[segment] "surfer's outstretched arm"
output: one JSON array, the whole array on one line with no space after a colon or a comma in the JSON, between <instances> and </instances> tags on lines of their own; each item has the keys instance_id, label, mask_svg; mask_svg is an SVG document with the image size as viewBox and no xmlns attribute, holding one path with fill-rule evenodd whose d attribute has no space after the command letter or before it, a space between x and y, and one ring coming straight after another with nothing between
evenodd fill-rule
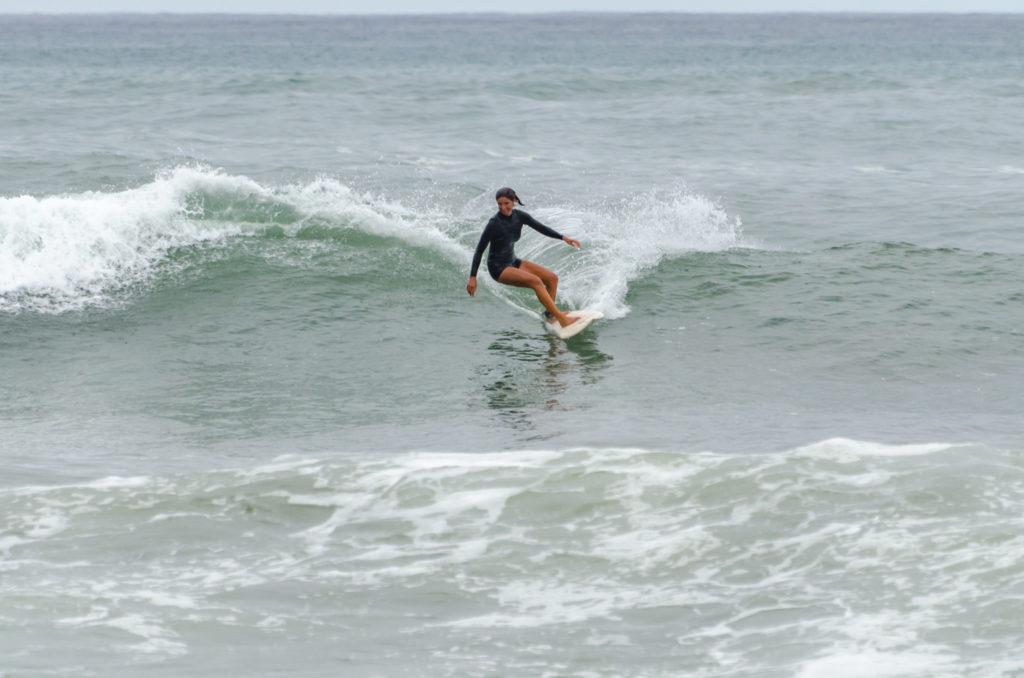
<instances>
[{"instance_id":1,"label":"surfer's outstretched arm","mask_svg":"<svg viewBox=\"0 0 1024 678\"><path fill-rule=\"evenodd\" d=\"M561 240L579 249L582 245L579 241L566 237L535 219L530 215L523 211L519 211L523 223L529 226L538 232L552 238Z\"/></svg>"}]
</instances>

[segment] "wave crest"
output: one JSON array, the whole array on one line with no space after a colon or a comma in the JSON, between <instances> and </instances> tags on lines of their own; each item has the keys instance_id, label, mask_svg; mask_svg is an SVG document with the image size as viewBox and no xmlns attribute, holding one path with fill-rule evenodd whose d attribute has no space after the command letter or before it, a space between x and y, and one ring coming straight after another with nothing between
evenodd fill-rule
<instances>
[{"instance_id":1,"label":"wave crest","mask_svg":"<svg viewBox=\"0 0 1024 678\"><path fill-rule=\"evenodd\" d=\"M0 312L32 311L54 313L116 303L137 286L145 287L172 264L174 251L189 247L224 248L235 238L267 235L308 237L310 232L354 230L374 237L393 238L438 255L465 272L487 213L472 218L462 209L413 208L379 196L359 195L335 178L321 177L302 183L268 187L249 178L202 167L178 167L159 173L151 182L122 191L0 198ZM662 261L696 251L719 251L740 245L740 224L715 202L684 190L656 190L609 203L576 207L539 207L535 215L555 228L584 241L582 253L547 238L529 237L520 242L521 255L555 269L562 278L561 302L570 308L597 308L613 319L626 315L628 286ZM525 311L524 302L514 290L491 286L498 297Z\"/></svg>"},{"instance_id":2,"label":"wave crest","mask_svg":"<svg viewBox=\"0 0 1024 678\"><path fill-rule=\"evenodd\" d=\"M233 237L259 235L273 228L296 236L310 220L324 219L340 228L355 228L380 237L397 237L417 245L435 249L452 258L466 258L466 251L427 218L385 201L358 196L342 183L327 177L296 185L268 188L251 179L201 167L179 167L158 174L153 181L135 188L112 192L89 191L78 194L0 198L0 311L31 311L55 313L111 303L121 291L151 280L175 249L199 245L219 247Z\"/></svg>"}]
</instances>

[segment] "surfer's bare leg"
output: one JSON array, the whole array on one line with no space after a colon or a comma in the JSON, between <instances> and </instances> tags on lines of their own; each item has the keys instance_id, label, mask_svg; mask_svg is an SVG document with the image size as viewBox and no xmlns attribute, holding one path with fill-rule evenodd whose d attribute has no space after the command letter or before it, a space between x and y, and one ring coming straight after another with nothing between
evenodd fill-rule
<instances>
[{"instance_id":1,"label":"surfer's bare leg","mask_svg":"<svg viewBox=\"0 0 1024 678\"><path fill-rule=\"evenodd\" d=\"M579 319L568 316L558 309L543 280L537 275L526 270L526 266L529 262L524 261L521 268L509 266L502 271L498 279L499 282L513 286L531 288L547 311L552 314L562 327L567 326ZM557 286L557 276L554 284Z\"/></svg>"},{"instance_id":2,"label":"surfer's bare leg","mask_svg":"<svg viewBox=\"0 0 1024 678\"><path fill-rule=\"evenodd\" d=\"M542 282L552 300L557 298L556 294L559 280L557 274L533 262L525 260L521 260L520 269L537 276Z\"/></svg>"}]
</instances>

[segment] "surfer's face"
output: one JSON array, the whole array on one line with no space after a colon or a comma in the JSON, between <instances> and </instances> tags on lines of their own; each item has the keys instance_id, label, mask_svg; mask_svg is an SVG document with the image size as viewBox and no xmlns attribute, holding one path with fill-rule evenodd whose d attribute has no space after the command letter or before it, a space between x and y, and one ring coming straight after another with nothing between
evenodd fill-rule
<instances>
[{"instance_id":1,"label":"surfer's face","mask_svg":"<svg viewBox=\"0 0 1024 678\"><path fill-rule=\"evenodd\" d=\"M503 215L507 216L511 215L514 207L514 202L510 199L505 197L501 197L497 199L497 203L499 210Z\"/></svg>"}]
</instances>

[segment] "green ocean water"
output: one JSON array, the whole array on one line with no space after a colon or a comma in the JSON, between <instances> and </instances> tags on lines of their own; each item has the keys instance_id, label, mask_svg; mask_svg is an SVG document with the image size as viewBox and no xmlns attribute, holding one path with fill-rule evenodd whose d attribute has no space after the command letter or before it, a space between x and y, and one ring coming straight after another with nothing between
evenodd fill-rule
<instances>
[{"instance_id":1,"label":"green ocean water","mask_svg":"<svg viewBox=\"0 0 1024 678\"><path fill-rule=\"evenodd\" d=\"M1021 669L1021 402L1024 369L1022 293L1020 16L574 15L533 16L341 17L150 16L0 17L0 587L0 675L612 676L1012 676ZM569 342L544 332L532 292L501 287L483 275L474 299L464 292L471 254L501 185L514 185L534 217L584 243L580 251L527 231L516 253L559 272L561 306L602 310L607 317Z\"/></svg>"}]
</instances>

